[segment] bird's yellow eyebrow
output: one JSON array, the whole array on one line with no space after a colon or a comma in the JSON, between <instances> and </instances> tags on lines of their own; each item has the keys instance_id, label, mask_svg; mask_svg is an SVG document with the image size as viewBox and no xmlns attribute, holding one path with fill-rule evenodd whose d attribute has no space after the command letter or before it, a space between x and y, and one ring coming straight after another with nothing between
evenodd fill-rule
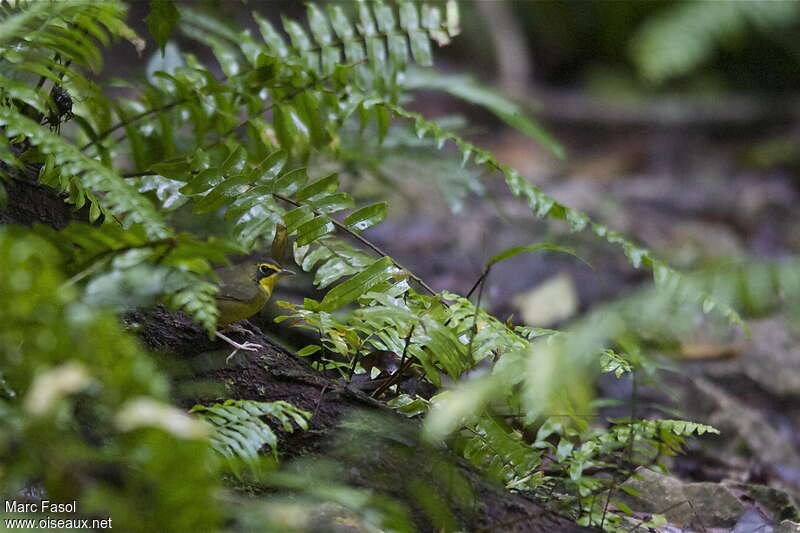
<instances>
[{"instance_id":1,"label":"bird's yellow eyebrow","mask_svg":"<svg viewBox=\"0 0 800 533\"><path fill-rule=\"evenodd\" d=\"M277 272L281 270L281 268L273 264L269 263L260 263L259 266L260 267L264 266L269 268Z\"/></svg>"}]
</instances>

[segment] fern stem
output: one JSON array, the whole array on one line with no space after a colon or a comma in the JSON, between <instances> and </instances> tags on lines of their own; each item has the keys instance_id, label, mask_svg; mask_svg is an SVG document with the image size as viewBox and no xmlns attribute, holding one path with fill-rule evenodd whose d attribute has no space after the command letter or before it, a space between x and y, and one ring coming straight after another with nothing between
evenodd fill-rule
<instances>
[{"instance_id":1,"label":"fern stem","mask_svg":"<svg viewBox=\"0 0 800 533\"><path fill-rule=\"evenodd\" d=\"M491 267L487 266L468 292L465 297L470 300L470 298L478 286L488 277Z\"/></svg>"},{"instance_id":2,"label":"fern stem","mask_svg":"<svg viewBox=\"0 0 800 533\"><path fill-rule=\"evenodd\" d=\"M390 258L395 266L407 272L410 277L434 297L437 293L431 287L409 269L405 267L386 253L376 245L358 233L352 230L344 224L331 217L330 219L336 228L348 234L380 256ZM302 207L302 204L278 193L272 193L273 197L297 207ZM313 212L318 216L320 215L317 211Z\"/></svg>"},{"instance_id":3,"label":"fern stem","mask_svg":"<svg viewBox=\"0 0 800 533\"><path fill-rule=\"evenodd\" d=\"M153 108L130 117L111 126L99 134L97 137L80 148L81 153L85 151L92 146L103 140L109 135L115 131L152 114L163 112L189 101L189 98L184 98L169 103L157 108Z\"/></svg>"},{"instance_id":4,"label":"fern stem","mask_svg":"<svg viewBox=\"0 0 800 533\"><path fill-rule=\"evenodd\" d=\"M385 380L370 396L377 399L380 395L396 383L399 382L402 375L410 365L411 359L407 357L407 352L415 329L418 323L414 323L411 327L405 339L403 351L401 356L401 360L396 371Z\"/></svg>"}]
</instances>

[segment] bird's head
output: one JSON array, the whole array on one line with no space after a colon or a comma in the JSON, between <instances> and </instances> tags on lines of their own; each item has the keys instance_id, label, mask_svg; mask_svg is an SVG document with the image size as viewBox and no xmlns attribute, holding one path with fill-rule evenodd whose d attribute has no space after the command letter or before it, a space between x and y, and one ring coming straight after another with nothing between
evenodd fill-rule
<instances>
[{"instance_id":1,"label":"bird's head","mask_svg":"<svg viewBox=\"0 0 800 533\"><path fill-rule=\"evenodd\" d=\"M294 275L293 271L283 268L275 262L270 260L270 261L261 262L257 264L254 279L262 289L271 294L272 290L277 282L281 277Z\"/></svg>"}]
</instances>

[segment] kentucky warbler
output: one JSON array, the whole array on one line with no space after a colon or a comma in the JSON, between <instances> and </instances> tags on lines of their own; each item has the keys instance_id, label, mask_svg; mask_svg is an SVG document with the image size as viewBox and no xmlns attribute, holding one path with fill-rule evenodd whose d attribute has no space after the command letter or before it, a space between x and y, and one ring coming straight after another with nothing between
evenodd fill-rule
<instances>
[{"instance_id":1,"label":"kentucky warbler","mask_svg":"<svg viewBox=\"0 0 800 533\"><path fill-rule=\"evenodd\" d=\"M220 290L215 297L220 314L218 320L218 326L222 326L223 330L233 330L253 334L235 323L248 318L259 312L269 300L275 285L281 277L295 274L291 270L283 269L276 261L268 260L254 265L254 272L247 270L240 265L216 270L221 280ZM227 357L226 362L240 350L255 351L262 347L258 344L247 342L239 344L217 330L216 336L234 347L234 351Z\"/></svg>"}]
</instances>

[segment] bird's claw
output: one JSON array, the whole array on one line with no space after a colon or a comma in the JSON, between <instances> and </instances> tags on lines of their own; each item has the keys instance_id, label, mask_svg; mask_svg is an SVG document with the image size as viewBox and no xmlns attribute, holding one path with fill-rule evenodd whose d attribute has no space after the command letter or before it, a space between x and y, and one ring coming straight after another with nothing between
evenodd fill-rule
<instances>
[{"instance_id":1,"label":"bird's claw","mask_svg":"<svg viewBox=\"0 0 800 533\"><path fill-rule=\"evenodd\" d=\"M239 350L250 351L257 351L263 347L262 345L254 343L249 342L245 342L241 344L234 341L228 337L219 332L216 332L216 336L220 338L226 342L234 348L233 352L226 358L226 364L228 364L231 358L233 358Z\"/></svg>"},{"instance_id":2,"label":"bird's claw","mask_svg":"<svg viewBox=\"0 0 800 533\"><path fill-rule=\"evenodd\" d=\"M229 362L240 350L251 351L257 351L263 347L262 345L250 342L246 342L242 344L234 343L233 345L235 348L229 355L226 359L226 364L229 364Z\"/></svg>"}]
</instances>

